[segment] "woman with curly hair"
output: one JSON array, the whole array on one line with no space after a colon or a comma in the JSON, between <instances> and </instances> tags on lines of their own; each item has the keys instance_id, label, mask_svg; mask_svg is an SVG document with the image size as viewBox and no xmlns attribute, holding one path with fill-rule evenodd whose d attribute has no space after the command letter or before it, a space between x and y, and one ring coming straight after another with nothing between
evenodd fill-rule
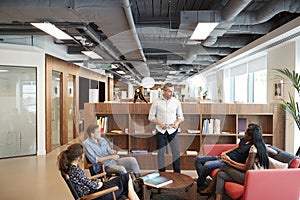
<instances>
[{"instance_id":1,"label":"woman with curly hair","mask_svg":"<svg viewBox=\"0 0 300 200\"><path fill-rule=\"evenodd\" d=\"M69 175L70 180L73 184L75 189L80 197L115 186L119 186L119 190L115 191L116 197L118 198L125 194L131 200L138 200L139 198L135 192L131 177L128 173L126 174L122 174L119 176L106 182L102 182L101 180L97 179L93 180L89 179L83 170L79 166L80 163L83 162L84 155L83 146L80 144L72 144L66 150L61 152L57 158L59 170ZM102 200L108 200L112 199L112 194L108 194L99 198Z\"/></svg>"}]
</instances>

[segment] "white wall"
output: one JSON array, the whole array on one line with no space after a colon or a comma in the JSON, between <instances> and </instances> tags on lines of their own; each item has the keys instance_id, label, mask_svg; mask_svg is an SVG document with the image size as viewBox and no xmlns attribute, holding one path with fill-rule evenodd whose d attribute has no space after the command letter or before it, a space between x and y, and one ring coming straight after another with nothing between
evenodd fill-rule
<instances>
[{"instance_id":1,"label":"white wall","mask_svg":"<svg viewBox=\"0 0 300 200\"><path fill-rule=\"evenodd\" d=\"M45 139L45 52L41 49L34 47L30 46L16 45L4 44L0 44L0 65L7 65L18 66L27 67L25 66L32 67L37 67L37 154L40 155L46 154Z\"/></svg>"},{"instance_id":2,"label":"white wall","mask_svg":"<svg viewBox=\"0 0 300 200\"><path fill-rule=\"evenodd\" d=\"M274 99L273 95L274 87L274 81L278 82L281 78L277 76L273 69L280 68L288 68L295 71L296 63L296 42L289 42L289 43L281 45L275 48L271 49L267 51L268 78L268 102L273 103L271 102L282 101L279 99ZM296 135L300 135L300 132L294 122L293 118L287 113L286 118L286 124L285 147L286 151L291 152L289 153L295 154L300 144L299 141L295 140ZM288 93L295 95L295 90L290 84L284 83L283 92L283 98L288 100Z\"/></svg>"}]
</instances>

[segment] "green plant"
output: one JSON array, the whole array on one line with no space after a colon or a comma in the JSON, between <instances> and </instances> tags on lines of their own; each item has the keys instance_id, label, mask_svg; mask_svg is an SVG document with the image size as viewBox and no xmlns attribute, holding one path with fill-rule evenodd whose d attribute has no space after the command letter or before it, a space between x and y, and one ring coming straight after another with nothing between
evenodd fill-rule
<instances>
[{"instance_id":1,"label":"green plant","mask_svg":"<svg viewBox=\"0 0 300 200\"><path fill-rule=\"evenodd\" d=\"M201 96L201 92L203 91L203 87L201 86L198 87L199 96Z\"/></svg>"},{"instance_id":2,"label":"green plant","mask_svg":"<svg viewBox=\"0 0 300 200\"><path fill-rule=\"evenodd\" d=\"M208 91L206 91L203 93L203 97L204 95L206 97L208 93Z\"/></svg>"},{"instance_id":3,"label":"green plant","mask_svg":"<svg viewBox=\"0 0 300 200\"><path fill-rule=\"evenodd\" d=\"M300 92L300 75L294 71L290 71L289 69L285 68L283 69L274 69L278 72L283 75L287 78L288 78L288 79L296 90L297 90L299 96Z\"/></svg>"},{"instance_id":4,"label":"green plant","mask_svg":"<svg viewBox=\"0 0 300 200\"><path fill-rule=\"evenodd\" d=\"M300 115L299 111L298 102L296 102L292 94L289 91L289 102L288 102L283 99L282 98L282 103L285 107L286 111L292 116L295 121L297 125L299 130L300 130ZM279 72L279 73L283 78L287 78L288 80L293 86L297 91L298 95L300 95L300 75L294 71L289 70L288 68L283 68L285 69L275 69L275 71Z\"/></svg>"}]
</instances>

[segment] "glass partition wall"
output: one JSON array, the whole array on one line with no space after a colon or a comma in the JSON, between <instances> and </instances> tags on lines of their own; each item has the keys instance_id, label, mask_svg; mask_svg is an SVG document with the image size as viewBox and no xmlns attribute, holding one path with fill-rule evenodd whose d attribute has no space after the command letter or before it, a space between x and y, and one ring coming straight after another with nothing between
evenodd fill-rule
<instances>
[{"instance_id":1,"label":"glass partition wall","mask_svg":"<svg viewBox=\"0 0 300 200\"><path fill-rule=\"evenodd\" d=\"M60 146L61 145L60 126L60 118L61 114L60 110L61 106L61 72L52 71L52 102L51 106L52 112L52 149L54 149Z\"/></svg>"},{"instance_id":2,"label":"glass partition wall","mask_svg":"<svg viewBox=\"0 0 300 200\"><path fill-rule=\"evenodd\" d=\"M75 121L74 119L75 115L74 98L74 83L75 79L73 75L68 74L67 76L68 88L68 93L67 98L68 98L67 102L68 110L68 141L71 141L74 137L74 133Z\"/></svg>"},{"instance_id":3,"label":"glass partition wall","mask_svg":"<svg viewBox=\"0 0 300 200\"><path fill-rule=\"evenodd\" d=\"M36 115L37 102L36 69L35 67L5 66L0 66L0 132L0 158L13 157L29 155L35 155L37 152L37 131L36 126L37 122Z\"/></svg>"}]
</instances>

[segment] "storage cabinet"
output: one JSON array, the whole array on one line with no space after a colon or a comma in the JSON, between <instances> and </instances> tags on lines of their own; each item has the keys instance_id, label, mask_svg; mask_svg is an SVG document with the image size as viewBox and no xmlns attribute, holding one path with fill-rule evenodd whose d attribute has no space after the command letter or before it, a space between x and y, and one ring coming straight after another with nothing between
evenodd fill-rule
<instances>
[{"instance_id":1,"label":"storage cabinet","mask_svg":"<svg viewBox=\"0 0 300 200\"><path fill-rule=\"evenodd\" d=\"M179 145L181 153L181 169L194 169L193 162L195 155L187 155L185 151L197 151L200 156L202 153L201 148L202 144L231 143L237 143L242 136L249 123L257 123L262 127L263 135L265 142L284 149L284 113L280 105L250 104L189 103L183 102L182 107L185 119L180 126L179 141ZM151 104L141 103L86 103L84 107L85 112L84 121L84 126L85 130L90 125L96 123L97 117L104 116L108 116L107 129L107 133L103 134L116 150L122 150L128 152L128 155L136 157L140 165L141 169L157 169L156 146L156 138L153 132L155 125L148 121L148 115ZM218 134L211 132L204 134L202 131L205 121L210 119L219 120L220 125ZM171 152L170 148L168 148L170 154L166 154L166 163L170 163L167 168L171 168ZM144 150L143 154L132 154L132 150ZM115 133L111 130L121 130L121 133Z\"/></svg>"}]
</instances>

